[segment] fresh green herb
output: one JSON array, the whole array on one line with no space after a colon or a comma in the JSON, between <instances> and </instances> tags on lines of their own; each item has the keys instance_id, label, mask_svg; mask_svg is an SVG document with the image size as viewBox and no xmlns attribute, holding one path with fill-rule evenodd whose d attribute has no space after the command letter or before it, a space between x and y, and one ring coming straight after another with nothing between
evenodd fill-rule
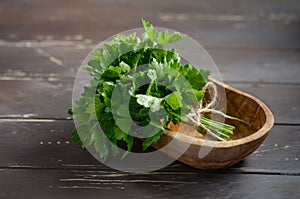
<instances>
[{"instance_id":1,"label":"fresh green herb","mask_svg":"<svg viewBox=\"0 0 300 199\"><path fill-rule=\"evenodd\" d=\"M144 150L159 140L170 122L177 124L182 121L191 125L191 121L186 116L193 112L198 102L204 98L202 88L206 85L210 71L205 69L199 69L189 64L181 64L180 57L174 49L164 49L163 45L178 41L185 36L177 32L162 31L158 32L147 20L142 20L145 31L139 38L135 33L127 36L121 34L116 36L111 42L93 52L94 57L90 60L85 68L93 78L89 85L85 87L83 94L74 107L68 111L79 126L72 131L72 142L80 144L84 147L93 146L98 155L105 160L109 154L116 155L119 151L117 145L119 141L125 141L127 148L127 152L132 150L134 136L143 137L142 142ZM228 141L235 127L217 122L202 116L194 121L207 130L201 132L205 134L209 132ZM104 132L99 131L99 123ZM148 132L143 130L148 125ZM109 145L107 139L114 144ZM149 132L155 132L152 136ZM125 157L127 153L122 156Z\"/></svg>"}]
</instances>

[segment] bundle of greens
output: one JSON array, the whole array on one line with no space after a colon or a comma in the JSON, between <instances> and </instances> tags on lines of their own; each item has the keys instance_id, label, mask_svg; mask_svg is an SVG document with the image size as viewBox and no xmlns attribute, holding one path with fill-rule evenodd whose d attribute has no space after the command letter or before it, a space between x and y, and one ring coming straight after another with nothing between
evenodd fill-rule
<instances>
[{"instance_id":1,"label":"bundle of greens","mask_svg":"<svg viewBox=\"0 0 300 199\"><path fill-rule=\"evenodd\" d=\"M179 56L174 49L164 49L163 45L179 41L185 36L177 32L162 31L158 32L147 20L141 20L145 31L140 38L134 33L127 36L122 34L118 35L108 44L92 52L93 57L85 68L93 78L89 85L85 87L81 98L76 102L76 106L69 110L69 113L77 123L77 129L73 129L72 136L73 142L81 144L84 148L93 145L96 152L105 160L109 154L115 155L119 153L118 142L122 141L126 143L127 152L123 156L132 150L134 137L142 137L142 145L144 150L159 140L162 134L171 126L183 122L197 127L200 133L211 136L219 140L229 140L235 127L205 118L201 110L208 110L208 106L214 102L208 103L206 109L202 107L206 90L210 87L215 88L212 84L207 82L210 71L205 69L199 69L189 64L182 64ZM99 132L99 123L103 131ZM108 144L108 140L114 144Z\"/></svg>"}]
</instances>

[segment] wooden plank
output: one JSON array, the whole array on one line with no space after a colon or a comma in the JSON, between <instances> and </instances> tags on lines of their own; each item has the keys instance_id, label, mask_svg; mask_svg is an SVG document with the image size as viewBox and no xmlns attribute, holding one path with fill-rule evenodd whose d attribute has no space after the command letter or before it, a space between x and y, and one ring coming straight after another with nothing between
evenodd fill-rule
<instances>
[{"instance_id":1,"label":"wooden plank","mask_svg":"<svg viewBox=\"0 0 300 199\"><path fill-rule=\"evenodd\" d=\"M250 82L273 83L289 83L296 84L300 83L300 79L297 74L300 74L300 51L257 51L245 50L241 51L233 50L208 49L208 50L218 67L225 81L236 82L234 81ZM88 45L84 45L85 49L81 49L69 47L45 47L41 48L13 47L0 47L0 78L5 79L12 78L17 78L21 79L25 77L31 77L36 79L41 78L48 79L48 77L53 80L57 79L63 81L74 78L81 63L91 49Z\"/></svg>"},{"instance_id":2,"label":"wooden plank","mask_svg":"<svg viewBox=\"0 0 300 199\"><path fill-rule=\"evenodd\" d=\"M30 81L33 78L29 78L29 81L5 81L0 81L0 88L1 92L0 97L0 103L1 117L10 118L17 118L22 117L29 118L64 118L68 117L67 111L71 106L72 97L71 96L73 87L72 82L41 81Z\"/></svg>"},{"instance_id":3,"label":"wooden plank","mask_svg":"<svg viewBox=\"0 0 300 199\"><path fill-rule=\"evenodd\" d=\"M299 12L299 1L289 0L284 2L278 1L242 1L231 0L225 5L217 1L166 1L162 3L155 0L146 2L134 1L85 1L75 0L71 5L66 1L44 1L31 0L19 2L1 1L0 6L0 47L0 108L1 112L0 127L0 198L72 198L76 197L93 198L101 196L107 198L114 197L171 198L178 197L199 198L234 198L249 197L300 198L299 184L299 132L299 81L297 77L299 70ZM142 16L154 22L155 25L172 28L189 34L206 47L212 48L212 56L216 56L216 62L220 66L226 80L234 86L257 96L267 103L276 116L276 122L283 125L276 125L263 145L247 159L234 167L216 172L205 172L194 169L177 162L159 171L144 175L128 174L117 172L99 163L86 151L70 142L70 133L73 127L72 121L59 121L52 118L67 118L66 109L70 108L73 76L81 60L81 55L90 48L89 44L126 29L139 26L139 20ZM32 39L37 48L18 48L18 46L31 46L27 39ZM62 46L44 48L43 46ZM236 80L243 83L233 84ZM261 82L252 84L246 82Z\"/></svg>"},{"instance_id":4,"label":"wooden plank","mask_svg":"<svg viewBox=\"0 0 300 199\"><path fill-rule=\"evenodd\" d=\"M263 173L263 172L287 174L290 170L290 174L294 173L294 174L298 173L299 166L295 166L299 164L300 156L299 150L300 144L298 137L300 132L300 126L287 126L275 125L268 136L263 144L250 156L234 168L233 169L237 171L245 171ZM281 165L280 168L275 165ZM294 151L295 147L297 149Z\"/></svg>"},{"instance_id":5,"label":"wooden plank","mask_svg":"<svg viewBox=\"0 0 300 199\"><path fill-rule=\"evenodd\" d=\"M248 82L271 83L294 83L298 84L300 80L299 76L300 72L300 52L284 51L243 51L227 50L207 49L210 54L212 58L215 62L219 69L224 81L229 82Z\"/></svg>"},{"instance_id":6,"label":"wooden plank","mask_svg":"<svg viewBox=\"0 0 300 199\"><path fill-rule=\"evenodd\" d=\"M91 198L99 197L104 198L115 198L119 197L126 198L134 198L138 196L140 198L245 198L262 198L267 197L284 199L287 198L299 198L300 194L299 188L299 177L295 176L252 175L224 174L200 172L181 174L166 171L147 174L129 174L99 171L79 170L70 171L68 170L30 170L18 169L14 170L8 169L0 170L0 178L3 179L0 183L0 192L2 197L7 198Z\"/></svg>"},{"instance_id":7,"label":"wooden plank","mask_svg":"<svg viewBox=\"0 0 300 199\"><path fill-rule=\"evenodd\" d=\"M13 120L9 121L0 120L0 138L1 142L0 149L0 167L5 168L44 168L95 169L107 170L109 168L99 162L90 155L87 151L82 149L79 145L72 144L70 140L72 129L75 127L72 121L27 120L19 121ZM300 126L276 126L270 131L271 132L261 147L245 160L228 170L222 172L255 173L260 173L300 175ZM194 172L198 170L184 165L176 161L166 170L180 172Z\"/></svg>"},{"instance_id":8,"label":"wooden plank","mask_svg":"<svg viewBox=\"0 0 300 199\"><path fill-rule=\"evenodd\" d=\"M1 149L3 150L1 153L1 167L11 167L26 166L38 168L59 168L68 167L68 165L79 165L77 164L86 165L100 165L87 151L82 149L79 145L75 145L71 143L71 132L74 127L73 121L64 121L46 120L40 122L36 121L30 122L22 121L24 122L16 122L16 120L12 120L11 122L2 122L0 123L3 140L1 142ZM24 143L21 146L20 143Z\"/></svg>"},{"instance_id":9,"label":"wooden plank","mask_svg":"<svg viewBox=\"0 0 300 199\"><path fill-rule=\"evenodd\" d=\"M86 50L69 47L65 47L61 46L61 47L36 48L20 47L0 47L0 77L14 77L19 78L26 77L39 78L43 78L47 79L49 77L53 79L58 78L62 80L75 77L77 70L81 64L87 54L89 53L90 49Z\"/></svg>"},{"instance_id":10,"label":"wooden plank","mask_svg":"<svg viewBox=\"0 0 300 199\"><path fill-rule=\"evenodd\" d=\"M0 97L0 107L1 113L0 117L5 118L17 118L21 117L38 118L68 118L67 110L71 107L73 85L72 81L31 81L34 79L29 77L28 81L21 80L21 81L16 80L10 81L0 81L0 88L1 92ZM298 102L300 95L299 91L300 87L299 85L289 85L255 84L243 84L233 83L232 86L252 94L260 99L267 104L276 116L275 119L276 123L299 124L300 113L299 112L300 106Z\"/></svg>"},{"instance_id":11,"label":"wooden plank","mask_svg":"<svg viewBox=\"0 0 300 199\"><path fill-rule=\"evenodd\" d=\"M157 26L161 26L178 30L190 35L200 42L206 47L211 46L223 48L258 48L299 49L298 35L300 30L296 24L299 22L299 14L300 6L298 1L261 1L256 0L255 2L249 0L241 2L234 0L228 1L225 6L218 1L201 2L197 1L181 2L183 1L150 1L146 2L137 1L115 2L107 3L107 1L89 1L75 0L71 5L64 1L44 1L43 3L36 1L26 1L15 3L2 2L0 8L2 15L0 22L1 31L0 36L3 40L50 40L54 39L59 40L82 40L87 39L102 40L119 32L133 28L140 27L140 19L143 17L151 21Z\"/></svg>"},{"instance_id":12,"label":"wooden plank","mask_svg":"<svg viewBox=\"0 0 300 199\"><path fill-rule=\"evenodd\" d=\"M285 85L277 84L279 85L274 84L270 85L266 84L244 84L232 83L231 85L234 87L251 94L257 97L265 103L271 110L275 116L275 123L283 123L287 124L288 123L299 124L299 119L300 115L298 110L300 110L299 100L300 96L300 85Z\"/></svg>"}]
</instances>

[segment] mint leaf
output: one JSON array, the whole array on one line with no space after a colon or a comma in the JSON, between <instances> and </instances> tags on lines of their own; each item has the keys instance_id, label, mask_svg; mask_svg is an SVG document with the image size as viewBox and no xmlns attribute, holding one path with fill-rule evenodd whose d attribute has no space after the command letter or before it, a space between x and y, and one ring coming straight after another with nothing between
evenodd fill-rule
<instances>
[{"instance_id":1,"label":"mint leaf","mask_svg":"<svg viewBox=\"0 0 300 199\"><path fill-rule=\"evenodd\" d=\"M206 84L208 77L210 73L210 71L208 70L197 70L197 73L195 69L191 69L188 73L187 75L187 79L190 83L192 87L192 88L197 89L202 88Z\"/></svg>"},{"instance_id":2,"label":"mint leaf","mask_svg":"<svg viewBox=\"0 0 300 199\"><path fill-rule=\"evenodd\" d=\"M155 41L157 33L156 29L154 28L152 24L144 19L142 19L142 23L145 30L149 39L153 42Z\"/></svg>"},{"instance_id":3,"label":"mint leaf","mask_svg":"<svg viewBox=\"0 0 300 199\"><path fill-rule=\"evenodd\" d=\"M151 69L149 71L148 69L147 75L150 80L153 81L157 79L157 75L155 70Z\"/></svg>"},{"instance_id":4,"label":"mint leaf","mask_svg":"<svg viewBox=\"0 0 300 199\"><path fill-rule=\"evenodd\" d=\"M101 133L99 132L97 133L95 133L94 140L94 147L96 151L99 155L101 159L106 160L107 156L108 158L109 151L106 141L106 140L99 135Z\"/></svg>"},{"instance_id":5,"label":"mint leaf","mask_svg":"<svg viewBox=\"0 0 300 199\"><path fill-rule=\"evenodd\" d=\"M163 32L159 32L157 39L158 44L162 45L170 43L172 43L176 42L180 40L185 36L177 32L171 32L165 31Z\"/></svg>"},{"instance_id":6,"label":"mint leaf","mask_svg":"<svg viewBox=\"0 0 300 199\"><path fill-rule=\"evenodd\" d=\"M136 95L137 101L137 103L147 108L150 108L151 111L154 112L158 111L160 109L161 105L161 102L164 100L161 98L157 98L152 96L146 95L138 94Z\"/></svg>"},{"instance_id":7,"label":"mint leaf","mask_svg":"<svg viewBox=\"0 0 300 199\"><path fill-rule=\"evenodd\" d=\"M129 132L131 129L131 120L128 118L117 118L116 120L116 124L121 127L122 127L122 130L119 128L117 128L119 130L123 132L123 133L123 134L125 133L129 133ZM124 137L124 134L123 136L123 137L120 137L120 132L117 133L119 133L117 138L117 134L116 136L117 140L122 140ZM123 131L123 130L126 131L124 132ZM117 131L116 129L114 130Z\"/></svg>"},{"instance_id":8,"label":"mint leaf","mask_svg":"<svg viewBox=\"0 0 300 199\"><path fill-rule=\"evenodd\" d=\"M109 66L103 73L101 77L102 78L105 80L114 81L117 79L119 79L121 76L121 72L122 72L121 68L112 66Z\"/></svg>"},{"instance_id":9,"label":"mint leaf","mask_svg":"<svg viewBox=\"0 0 300 199\"><path fill-rule=\"evenodd\" d=\"M203 92L201 90L197 90L193 89L194 94L196 97L198 102L199 101L204 97L204 96Z\"/></svg>"},{"instance_id":10,"label":"mint leaf","mask_svg":"<svg viewBox=\"0 0 300 199\"><path fill-rule=\"evenodd\" d=\"M123 159L129 154L132 149L133 143L133 137L128 135L125 140L127 144L127 151L125 152L124 153L121 159Z\"/></svg>"},{"instance_id":11,"label":"mint leaf","mask_svg":"<svg viewBox=\"0 0 300 199\"><path fill-rule=\"evenodd\" d=\"M114 136L116 139L117 140L124 140L125 139L127 134L123 132L120 128L116 127L115 129L114 127ZM120 124L120 121L119 122Z\"/></svg>"},{"instance_id":12,"label":"mint leaf","mask_svg":"<svg viewBox=\"0 0 300 199\"><path fill-rule=\"evenodd\" d=\"M120 68L122 73L126 73L130 71L130 69L131 69L129 65L122 61L121 61L119 65Z\"/></svg>"},{"instance_id":13,"label":"mint leaf","mask_svg":"<svg viewBox=\"0 0 300 199\"><path fill-rule=\"evenodd\" d=\"M78 134L77 129L73 129L72 134L72 139L73 143L82 145L83 144Z\"/></svg>"},{"instance_id":14,"label":"mint leaf","mask_svg":"<svg viewBox=\"0 0 300 199\"><path fill-rule=\"evenodd\" d=\"M169 95L165 97L165 101L173 110L177 110L183 106L181 100L182 102L182 97L181 93L177 92L174 92Z\"/></svg>"},{"instance_id":15,"label":"mint leaf","mask_svg":"<svg viewBox=\"0 0 300 199\"><path fill-rule=\"evenodd\" d=\"M143 141L143 145L142 143L143 150L145 150L154 143L156 143L160 138L164 132L164 131L161 130L161 131L156 134L155 135L148 138L144 138Z\"/></svg>"}]
</instances>

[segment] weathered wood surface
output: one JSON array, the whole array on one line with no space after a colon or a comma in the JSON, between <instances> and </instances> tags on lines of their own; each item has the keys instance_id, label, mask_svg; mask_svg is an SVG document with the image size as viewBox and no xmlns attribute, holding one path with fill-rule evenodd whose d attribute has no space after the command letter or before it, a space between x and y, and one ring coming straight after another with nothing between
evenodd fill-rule
<instances>
[{"instance_id":1,"label":"weathered wood surface","mask_svg":"<svg viewBox=\"0 0 300 199\"><path fill-rule=\"evenodd\" d=\"M118 173L113 171L77 170L51 170L29 169L4 169L0 171L0 179L6 179L6 183L1 184L1 196L4 198L99 198L116 198L120 197L125 198L263 198L268 197L271 192L271 198L296 198L300 196L299 190L290 191L299 185L299 176L258 175L254 174L229 174L202 172L192 172L180 173L168 171L155 172L142 175Z\"/></svg>"},{"instance_id":2,"label":"weathered wood surface","mask_svg":"<svg viewBox=\"0 0 300 199\"><path fill-rule=\"evenodd\" d=\"M83 60L96 44L96 42L88 45L82 42L63 47L57 47L51 46L45 47L41 44L35 47L6 47L0 43L0 63L1 61L0 73L1 79L25 79L29 77L33 79L40 79L58 81L66 81L74 79L77 71ZM275 50L263 51L222 49L208 48L207 50L219 69L225 81L230 82L241 82L254 83L252 82L269 83L300 84L300 80L299 76L300 72L299 61L300 63L300 51L281 51ZM79 48L77 48L78 45L83 45ZM51 44L55 43L52 40Z\"/></svg>"},{"instance_id":3,"label":"weathered wood surface","mask_svg":"<svg viewBox=\"0 0 300 199\"><path fill-rule=\"evenodd\" d=\"M158 0L150 1L97 1L91 0L89 1L77 0L70 4L65 0L61 1L59 0L43 2L35 0L18 2L2 1L0 5L0 9L2 17L0 23L1 29L0 38L6 40L43 40L48 39L65 40L69 39L74 40L81 40L85 39L102 40L115 34L133 28L140 27L140 19L143 17L151 21L157 26L161 26L174 29L188 34L200 42L206 47L236 48L293 49L299 49L299 41L298 37L300 30L298 25L300 5L298 1L293 0L289 1L253 1L249 0L245 1L238 1L234 0L226 1L225 5L217 1L182 1L178 0L174 1L166 1L162 2Z\"/></svg>"},{"instance_id":4,"label":"weathered wood surface","mask_svg":"<svg viewBox=\"0 0 300 199\"><path fill-rule=\"evenodd\" d=\"M0 168L39 168L50 169L57 168L82 169L86 168L91 169L108 169L92 157L86 150L82 150L81 147L70 142L70 133L74 126L73 121L39 120L23 120L19 121L12 120L6 121L0 120L0 132L1 148L0 155L1 159ZM265 173L287 174L294 175L300 175L300 158L299 154L300 146L300 126L289 126L275 125L263 145L245 160L241 163L226 171L228 172ZM194 169L183 165L177 162L179 166L175 169L180 172L189 171L197 171Z\"/></svg>"},{"instance_id":5,"label":"weathered wood surface","mask_svg":"<svg viewBox=\"0 0 300 199\"><path fill-rule=\"evenodd\" d=\"M71 107L72 97L73 81L56 81L40 80L42 81L35 80L33 81L29 76L29 80L24 80L0 81L0 90L6 95L0 95L0 110L1 108L0 118L18 118L22 117L37 118L65 118L69 117L66 111ZM294 124L299 124L300 119L300 106L299 102L300 94L300 85L278 84L262 84L258 82L250 84L240 83L231 83L230 85L243 91L252 94L260 99L267 104L275 115L275 123Z\"/></svg>"},{"instance_id":6,"label":"weathered wood surface","mask_svg":"<svg viewBox=\"0 0 300 199\"><path fill-rule=\"evenodd\" d=\"M282 1L252 0L230 0L225 2L216 0L165 1L109 0L96 1L92 0L76 0L71 3L65 0L41 1L36 0L22 1L2 0L0 4L0 162L0 198L121 198L172 198L176 197L187 198L299 198L300 152L300 117L299 113L300 85L300 54L299 50L300 18L300 2L293 0ZM191 36L205 47L219 67L225 81L232 86L254 95L267 104L274 113L276 124L263 144L244 161L228 169L213 172L201 171L176 162L165 168L147 175L126 174L113 170L97 161L86 151L71 143L70 133L74 126L73 122L69 120L66 111L71 105L72 88L75 74L85 56L98 42L119 32L134 28L141 27L140 20L143 16L155 25L178 30Z\"/></svg>"}]
</instances>

